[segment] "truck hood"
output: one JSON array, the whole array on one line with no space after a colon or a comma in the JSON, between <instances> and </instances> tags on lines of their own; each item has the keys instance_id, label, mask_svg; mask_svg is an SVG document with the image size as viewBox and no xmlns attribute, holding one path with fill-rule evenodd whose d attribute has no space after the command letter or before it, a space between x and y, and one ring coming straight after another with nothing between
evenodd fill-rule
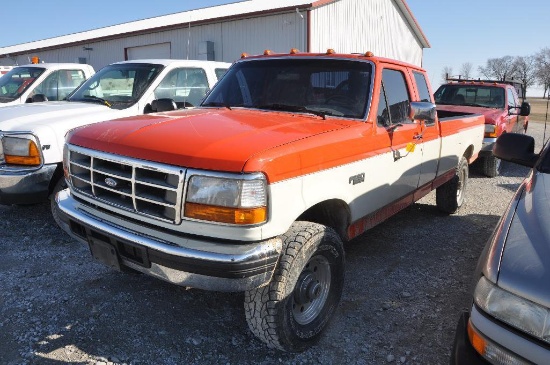
<instances>
[{"instance_id":1,"label":"truck hood","mask_svg":"<svg viewBox=\"0 0 550 365\"><path fill-rule=\"evenodd\" d=\"M91 117L97 121L107 119L113 118L113 110L103 105L90 103L59 101L48 102L25 104L4 107L0 111L0 131L32 131L39 127L46 126L55 129L76 119L80 120ZM73 127L80 125L74 122Z\"/></svg>"},{"instance_id":2,"label":"truck hood","mask_svg":"<svg viewBox=\"0 0 550 365\"><path fill-rule=\"evenodd\" d=\"M246 162L254 156L258 157L262 152L282 145L329 131L346 127L350 122L334 120L324 120L320 117L306 114L297 114L237 109L195 109L161 114L151 114L114 120L83 127L72 132L68 137L68 142L75 145L114 154L179 166L201 169L238 172L242 171Z\"/></svg>"},{"instance_id":3,"label":"truck hood","mask_svg":"<svg viewBox=\"0 0 550 365\"><path fill-rule=\"evenodd\" d=\"M522 197L519 201L508 232L502 255L502 259L498 276L498 285L505 289L530 300L550 308L550 182L550 175L534 172L531 181L526 183L526 187Z\"/></svg>"},{"instance_id":4,"label":"truck hood","mask_svg":"<svg viewBox=\"0 0 550 365\"><path fill-rule=\"evenodd\" d=\"M467 106L457 105L445 105L437 104L437 110L441 110L453 112L460 112L472 114L481 114L485 116L485 124L496 124L497 120L506 112L502 109L491 108L483 107Z\"/></svg>"}]
</instances>

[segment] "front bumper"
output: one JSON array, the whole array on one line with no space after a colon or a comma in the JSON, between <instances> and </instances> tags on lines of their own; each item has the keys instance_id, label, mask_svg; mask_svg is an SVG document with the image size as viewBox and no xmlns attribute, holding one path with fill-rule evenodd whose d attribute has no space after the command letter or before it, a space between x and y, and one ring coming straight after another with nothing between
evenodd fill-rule
<instances>
[{"instance_id":1,"label":"front bumper","mask_svg":"<svg viewBox=\"0 0 550 365\"><path fill-rule=\"evenodd\" d=\"M32 171L25 171L21 172L0 168L0 204L8 205L11 204L33 204L46 201L48 197L51 180L57 167L57 163L50 165L45 165L40 169Z\"/></svg>"},{"instance_id":2,"label":"front bumper","mask_svg":"<svg viewBox=\"0 0 550 365\"><path fill-rule=\"evenodd\" d=\"M163 239L137 232L144 230L139 223L113 216L107 220L97 217L92 209L75 200L66 189L57 194L56 198L62 228L70 235L79 241L89 245L93 256L104 263L117 269L128 267L175 284L208 290L223 291L243 291L263 286L270 281L282 249L282 241L278 236L265 241L237 243L166 232L156 232L155 227L151 227L150 231Z\"/></svg>"},{"instance_id":3,"label":"front bumper","mask_svg":"<svg viewBox=\"0 0 550 365\"><path fill-rule=\"evenodd\" d=\"M460 317L457 325L453 347L450 364L453 365L485 365L490 363L485 360L475 351L468 338L467 325L469 318L469 312L463 312Z\"/></svg>"},{"instance_id":4,"label":"front bumper","mask_svg":"<svg viewBox=\"0 0 550 365\"><path fill-rule=\"evenodd\" d=\"M481 156L487 156L492 155L493 147L496 142L497 138L484 138L482 143L482 147L479 154Z\"/></svg>"}]
</instances>

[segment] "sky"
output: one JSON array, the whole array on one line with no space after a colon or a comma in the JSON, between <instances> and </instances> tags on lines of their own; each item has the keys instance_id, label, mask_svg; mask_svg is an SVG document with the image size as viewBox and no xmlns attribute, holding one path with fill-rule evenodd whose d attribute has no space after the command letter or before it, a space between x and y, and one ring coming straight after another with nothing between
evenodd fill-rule
<instances>
[{"instance_id":1,"label":"sky","mask_svg":"<svg viewBox=\"0 0 550 365\"><path fill-rule=\"evenodd\" d=\"M509 56L531 56L546 47L550 48L550 0L527 0L523 1L507 0L406 0L408 5L432 47L424 50L423 67L427 69L434 91L442 81L442 74L444 67L451 67L454 74L458 75L463 64L468 62L473 65L473 78L482 77L478 72L478 67L485 65L488 59ZM50 2L34 2L30 4L22 4L15 1L4 1L0 7L2 14L2 32L0 32L0 47L10 46L152 17L212 6L236 2L236 0L159 0L155 1L131 0L97 0L91 1L55 0ZM542 91L534 88L528 91L528 96L542 96Z\"/></svg>"}]
</instances>

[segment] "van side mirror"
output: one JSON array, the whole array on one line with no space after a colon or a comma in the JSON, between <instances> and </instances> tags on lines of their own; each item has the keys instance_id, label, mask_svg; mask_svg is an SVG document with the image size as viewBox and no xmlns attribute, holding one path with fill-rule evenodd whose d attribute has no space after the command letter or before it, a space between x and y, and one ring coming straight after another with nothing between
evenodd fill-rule
<instances>
[{"instance_id":1,"label":"van side mirror","mask_svg":"<svg viewBox=\"0 0 550 365\"><path fill-rule=\"evenodd\" d=\"M524 134L512 133L505 133L498 137L494 146L493 147L493 154L498 158L502 160L512 162L524 166L533 167L540 156L534 153L535 141L533 137Z\"/></svg>"}]
</instances>

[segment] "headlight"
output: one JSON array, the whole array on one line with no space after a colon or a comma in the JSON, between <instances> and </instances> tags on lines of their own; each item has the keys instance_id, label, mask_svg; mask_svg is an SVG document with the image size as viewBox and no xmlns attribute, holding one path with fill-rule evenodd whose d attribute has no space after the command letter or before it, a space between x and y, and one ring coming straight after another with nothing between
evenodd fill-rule
<instances>
[{"instance_id":1,"label":"headlight","mask_svg":"<svg viewBox=\"0 0 550 365\"><path fill-rule=\"evenodd\" d=\"M485 138L497 138L497 129L496 125L486 124L485 127Z\"/></svg>"},{"instance_id":2,"label":"headlight","mask_svg":"<svg viewBox=\"0 0 550 365\"><path fill-rule=\"evenodd\" d=\"M260 177L252 179L225 178L195 175L189 179L184 212L185 217L190 218L224 223L244 225L257 224L265 222L267 218L267 192L265 179Z\"/></svg>"},{"instance_id":3,"label":"headlight","mask_svg":"<svg viewBox=\"0 0 550 365\"><path fill-rule=\"evenodd\" d=\"M40 152L36 143L36 142L28 138L18 137L8 137L4 136L2 140L3 157L6 164L32 166L37 166L41 164Z\"/></svg>"},{"instance_id":4,"label":"headlight","mask_svg":"<svg viewBox=\"0 0 550 365\"><path fill-rule=\"evenodd\" d=\"M474 294L475 303L485 312L503 322L550 344L550 310L545 307L518 296L502 289L495 285L482 276L477 285Z\"/></svg>"}]
</instances>

